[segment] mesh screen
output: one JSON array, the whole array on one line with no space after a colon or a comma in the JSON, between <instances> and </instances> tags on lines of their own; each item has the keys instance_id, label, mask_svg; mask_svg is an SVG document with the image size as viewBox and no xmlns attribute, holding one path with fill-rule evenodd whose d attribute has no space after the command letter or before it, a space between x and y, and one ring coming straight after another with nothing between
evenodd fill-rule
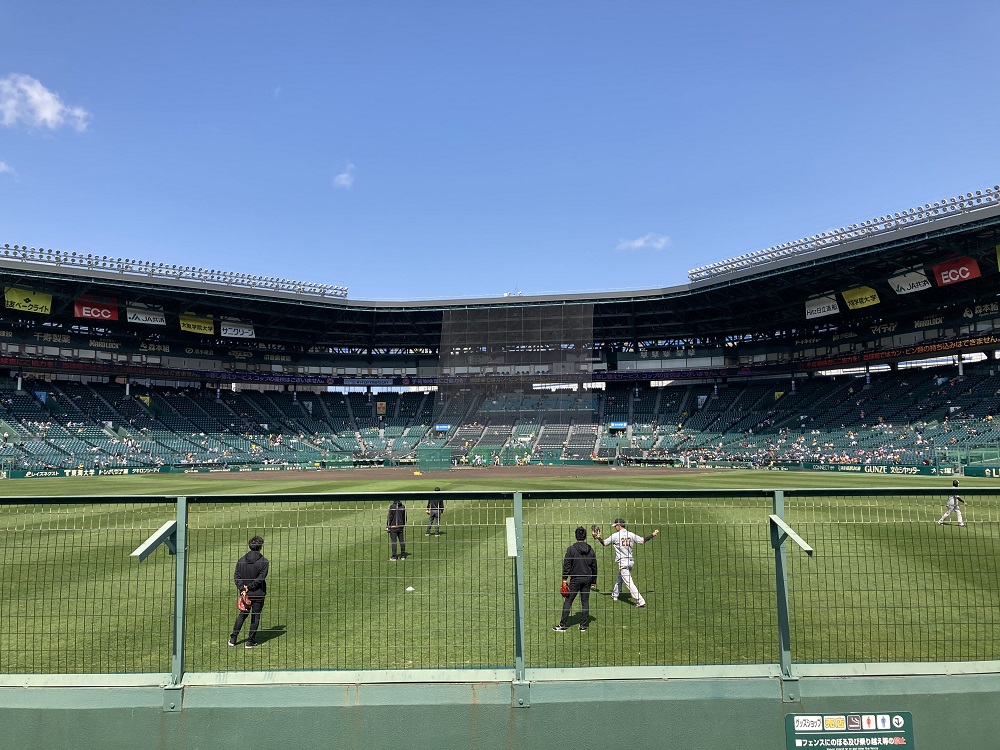
<instances>
[{"instance_id":1,"label":"mesh screen","mask_svg":"<svg viewBox=\"0 0 1000 750\"><path fill-rule=\"evenodd\" d=\"M553 462L579 454L588 457L593 450L597 435L581 429L575 437L576 426L593 424L595 411L592 395L581 386L592 379L592 364L600 357L593 344L594 310L590 304L560 304L532 306L500 305L492 308L452 309L444 311L438 373L442 381L435 421L447 424L463 423L463 428L445 434L455 459L475 463L514 463L525 458ZM533 390L533 383L570 383L574 387L553 393Z\"/></svg>"},{"instance_id":2,"label":"mesh screen","mask_svg":"<svg viewBox=\"0 0 1000 750\"><path fill-rule=\"evenodd\" d=\"M525 501L526 635L527 664L536 667L774 663L777 649L773 562L767 520L771 502L758 498L645 498L632 495L614 499ZM565 551L575 540L574 529L582 525L598 557L598 590L591 594L588 632L580 633L581 605L579 598L572 606L567 632L553 632L551 628L560 622L564 599L558 594ZM612 601L612 590L619 574L612 546L605 547L591 537L590 524L599 525L605 538L614 532L613 519L625 518L628 529L645 538L658 528L661 535L634 548L633 580L647 604L641 610L622 587L618 601Z\"/></svg>"},{"instance_id":3,"label":"mesh screen","mask_svg":"<svg viewBox=\"0 0 1000 750\"><path fill-rule=\"evenodd\" d=\"M960 527L954 513L942 526L937 523L945 511L947 492L938 497L921 493L804 496L786 497L786 520L816 551L812 559L790 550L788 556L792 653L797 662L852 662L994 660L1000 658L1000 647L996 635L1000 622L1000 594L997 498L988 492L962 490L969 506L961 506L966 527Z\"/></svg>"},{"instance_id":4,"label":"mesh screen","mask_svg":"<svg viewBox=\"0 0 1000 750\"><path fill-rule=\"evenodd\" d=\"M506 518L514 515L513 496L490 499L447 492L440 527L427 528L427 492L400 496L406 505L405 560L393 562L386 526L389 498L320 496L189 500L184 669L191 671L512 667L514 660L514 565L506 549ZM523 509L526 666L533 667L774 664L778 657L774 559L767 525L772 501L760 492L654 492L525 494ZM962 527L953 515L939 525L947 496L915 491L785 491L785 519L816 551L812 559L786 541L793 662L867 662L997 660L1000 493L978 488L966 492ZM177 516L173 502L109 502L0 504L0 671L11 673L129 673L170 671L176 558L160 548L140 564L128 555L165 522ZM244 649L251 622L245 622L236 649L226 645L237 612L233 570L250 536L265 536L264 554L272 561L256 649ZM562 560L580 525L599 556L598 588L590 597L589 630L580 633L580 599L570 609L567 632L552 632L562 613ZM613 551L591 540L591 523L609 535L618 516L643 538L658 528L661 535L635 548L634 580L648 605L639 610L623 591L615 603L609 596L618 574Z\"/></svg>"},{"instance_id":5,"label":"mesh screen","mask_svg":"<svg viewBox=\"0 0 1000 750\"><path fill-rule=\"evenodd\" d=\"M426 501L406 501L405 558L394 562L386 527L389 501L336 501L203 505L191 514L189 581L189 617L186 633L188 668L196 671L263 669L381 669L487 667L510 664L513 652L513 562L506 556L505 517L512 515L512 502L462 502L449 493L440 525L426 534ZM233 573L236 560L247 551L247 538L259 533L266 539L263 552L269 559L268 592L257 637L261 647L248 651L244 648L251 622L245 621L235 649L225 647L237 614Z\"/></svg>"},{"instance_id":6,"label":"mesh screen","mask_svg":"<svg viewBox=\"0 0 1000 750\"><path fill-rule=\"evenodd\" d=\"M0 505L0 663L3 673L121 673L170 671L175 569L174 558L161 550L140 564L130 559L130 553L165 522L177 516L174 504L135 503L96 505L88 504Z\"/></svg>"}]
</instances>

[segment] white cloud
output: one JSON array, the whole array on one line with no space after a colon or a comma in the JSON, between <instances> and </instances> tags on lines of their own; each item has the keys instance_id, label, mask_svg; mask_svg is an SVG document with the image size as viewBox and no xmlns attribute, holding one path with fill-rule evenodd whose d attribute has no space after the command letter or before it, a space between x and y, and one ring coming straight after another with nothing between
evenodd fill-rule
<instances>
[{"instance_id":1,"label":"white cloud","mask_svg":"<svg viewBox=\"0 0 1000 750\"><path fill-rule=\"evenodd\" d=\"M0 79L0 124L11 127L21 124L31 127L55 130L67 125L79 131L85 131L90 115L84 108L65 104L58 95L45 87L37 79L21 74L12 74Z\"/></svg>"},{"instance_id":2,"label":"white cloud","mask_svg":"<svg viewBox=\"0 0 1000 750\"><path fill-rule=\"evenodd\" d=\"M657 251L662 250L669 246L671 241L668 236L652 233L648 233L635 239L621 239L617 245L616 250L621 251L644 250L652 250Z\"/></svg>"},{"instance_id":3,"label":"white cloud","mask_svg":"<svg viewBox=\"0 0 1000 750\"><path fill-rule=\"evenodd\" d=\"M355 165L349 162L343 171L334 177L332 183L335 188L349 189L353 186L355 179Z\"/></svg>"},{"instance_id":4,"label":"white cloud","mask_svg":"<svg viewBox=\"0 0 1000 750\"><path fill-rule=\"evenodd\" d=\"M7 173L14 174L14 169L10 165L3 161L0 161L0 174Z\"/></svg>"}]
</instances>

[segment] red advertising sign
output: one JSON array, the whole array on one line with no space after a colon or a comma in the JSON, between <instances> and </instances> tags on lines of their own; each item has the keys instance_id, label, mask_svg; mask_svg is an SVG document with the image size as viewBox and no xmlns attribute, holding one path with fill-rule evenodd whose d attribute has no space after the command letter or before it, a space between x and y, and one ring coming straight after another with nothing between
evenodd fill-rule
<instances>
[{"instance_id":1,"label":"red advertising sign","mask_svg":"<svg viewBox=\"0 0 1000 750\"><path fill-rule=\"evenodd\" d=\"M981 273L977 263L973 258L964 257L933 266L932 269L935 282L939 287L980 277Z\"/></svg>"},{"instance_id":2,"label":"red advertising sign","mask_svg":"<svg viewBox=\"0 0 1000 750\"><path fill-rule=\"evenodd\" d=\"M119 320L117 303L117 299L101 300L96 300L83 297L74 301L74 313L75 317L102 321L115 321Z\"/></svg>"}]
</instances>

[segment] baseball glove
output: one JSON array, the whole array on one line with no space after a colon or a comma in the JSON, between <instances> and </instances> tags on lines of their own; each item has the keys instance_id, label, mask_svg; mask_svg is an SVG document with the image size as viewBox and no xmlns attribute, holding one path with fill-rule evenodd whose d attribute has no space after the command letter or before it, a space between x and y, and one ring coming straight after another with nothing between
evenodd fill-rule
<instances>
[{"instance_id":1,"label":"baseball glove","mask_svg":"<svg viewBox=\"0 0 1000 750\"><path fill-rule=\"evenodd\" d=\"M563 597L567 597L570 593L570 590L567 581L562 581L560 589L560 592Z\"/></svg>"},{"instance_id":2,"label":"baseball glove","mask_svg":"<svg viewBox=\"0 0 1000 750\"><path fill-rule=\"evenodd\" d=\"M597 538L601 536L601 528L595 524L591 526L591 531L593 538Z\"/></svg>"}]
</instances>

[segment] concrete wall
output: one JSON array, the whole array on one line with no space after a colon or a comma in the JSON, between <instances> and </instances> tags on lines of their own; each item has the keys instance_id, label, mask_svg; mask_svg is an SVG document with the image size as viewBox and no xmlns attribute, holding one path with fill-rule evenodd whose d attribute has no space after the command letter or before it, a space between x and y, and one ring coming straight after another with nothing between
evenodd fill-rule
<instances>
[{"instance_id":1,"label":"concrete wall","mask_svg":"<svg viewBox=\"0 0 1000 750\"><path fill-rule=\"evenodd\" d=\"M762 668L734 669L731 676L699 676L696 672L673 678L665 671L658 678L639 669L639 679L593 679L569 670L550 670L521 685L506 681L437 683L313 683L325 677L304 673L294 685L294 673L194 676L181 692L154 685L99 685L109 678L81 679L56 685L43 678L5 678L0 691L0 725L3 729L2 747L33 748L93 747L108 750L147 748L195 749L249 747L304 750L324 748L515 748L548 750L613 744L635 750L677 748L688 750L772 750L786 747L784 716L789 713L870 713L907 711L913 714L915 747L925 750L953 748L987 749L1000 746L1000 671L988 671L999 665L956 665L957 674L893 675L887 666L874 675L856 667L857 674L816 671L790 683Z\"/></svg>"}]
</instances>

